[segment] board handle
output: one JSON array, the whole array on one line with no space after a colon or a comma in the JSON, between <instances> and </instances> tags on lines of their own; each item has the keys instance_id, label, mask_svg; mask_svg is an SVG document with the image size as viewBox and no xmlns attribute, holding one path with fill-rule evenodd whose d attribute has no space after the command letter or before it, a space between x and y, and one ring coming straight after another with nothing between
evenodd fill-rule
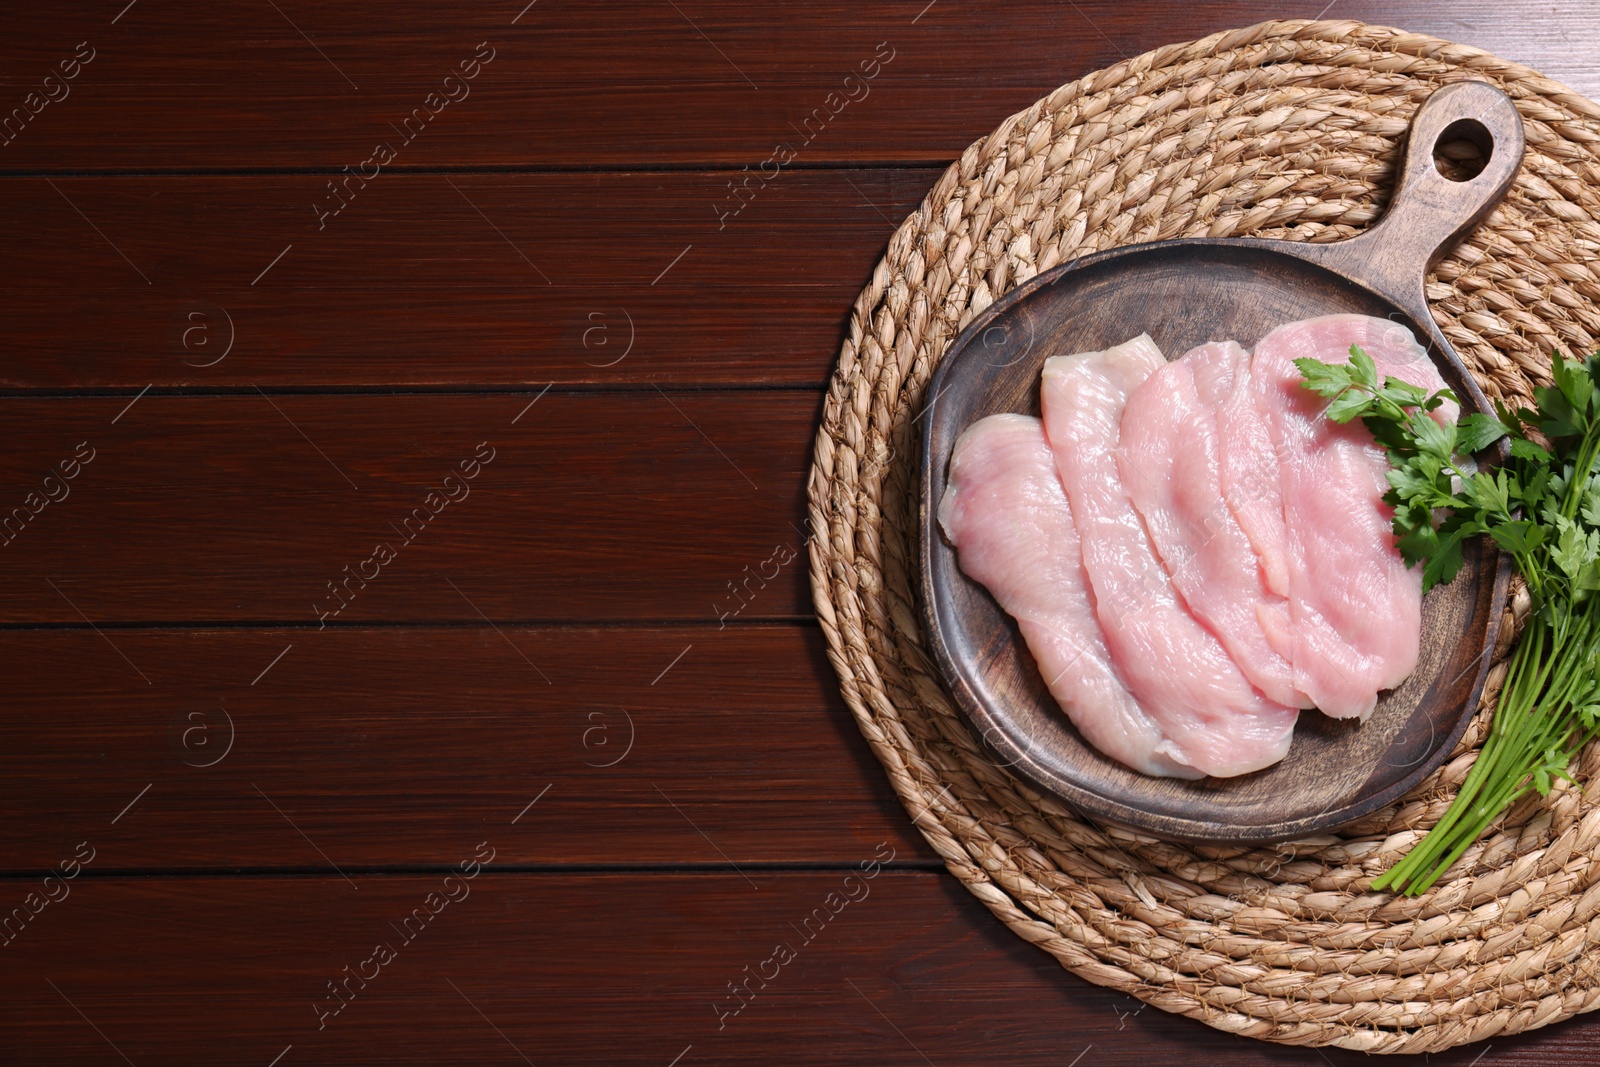
<instances>
[{"instance_id":1,"label":"board handle","mask_svg":"<svg viewBox=\"0 0 1600 1067\"><path fill-rule=\"evenodd\" d=\"M1330 244L1301 246L1306 257L1375 289L1426 322L1431 322L1423 287L1427 271L1503 197L1521 167L1525 146L1523 123L1510 96L1486 82L1464 81L1443 86L1422 103L1411 123L1395 193L1384 216L1360 236ZM1455 181L1440 173L1433 159L1438 144L1461 139L1473 141L1487 159L1482 171L1467 181Z\"/></svg>"}]
</instances>

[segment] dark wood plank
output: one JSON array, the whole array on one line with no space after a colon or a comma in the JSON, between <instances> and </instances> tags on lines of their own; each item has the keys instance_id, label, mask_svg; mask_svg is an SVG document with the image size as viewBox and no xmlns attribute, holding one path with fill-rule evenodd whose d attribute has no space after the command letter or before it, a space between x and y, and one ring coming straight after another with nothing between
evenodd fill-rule
<instances>
[{"instance_id":1,"label":"dark wood plank","mask_svg":"<svg viewBox=\"0 0 1600 1067\"><path fill-rule=\"evenodd\" d=\"M0 235L0 280L9 295L2 385L13 388L299 386L696 382L821 384L832 367L851 305L896 223L913 210L938 175L927 170L799 172L761 189L738 216L720 221L715 212L736 172L394 175L368 188L319 231L311 205L327 195L325 176L14 179L0 184L8 195Z\"/></svg>"},{"instance_id":2,"label":"dark wood plank","mask_svg":"<svg viewBox=\"0 0 1600 1067\"><path fill-rule=\"evenodd\" d=\"M1080 981L1006 929L948 875L870 866L891 851L866 844L856 860L874 871L757 872L750 884L736 875L502 875L490 867L446 884L444 874L359 878L357 889L336 878L123 879L79 875L6 946L7 966L0 976L0 1050L10 1062L40 1064L145 1063L266 1065L292 1045L280 1063L600 1063L652 1067L763 1063L779 1060L871 1065L978 1063L1144 1067L1152 1063L1296 1064L1343 1067L1372 1062L1360 1054L1279 1047L1232 1037ZM1565 1023L1524 1037L1493 1039L1492 1063L1538 1067L1566 1058L1589 1063L1593 1028ZM546 828L530 816L523 824L463 831L456 858L465 863ZM1482 1044L1431 1057L1430 1064L1467 1067L1488 1049ZM10 906L41 886L31 880L0 883ZM116 846L111 833L86 834L98 865ZM400 927L434 893L436 916ZM728 986L747 983L743 1010ZM62 859L71 858L77 840L62 841Z\"/></svg>"},{"instance_id":3,"label":"dark wood plank","mask_svg":"<svg viewBox=\"0 0 1600 1067\"><path fill-rule=\"evenodd\" d=\"M377 620L464 620L681 619L715 623L727 612L746 618L811 615L803 551L803 490L819 398L811 392L663 393L653 388L633 393L479 395L214 396L68 399L39 398L0 400L8 447L0 460L10 541L0 545L7 581L0 585L0 621L84 625L133 621L276 620L311 626ZM43 480L84 442L95 454L71 481ZM494 459L464 482L457 468L481 453Z\"/></svg>"},{"instance_id":4,"label":"dark wood plank","mask_svg":"<svg viewBox=\"0 0 1600 1067\"><path fill-rule=\"evenodd\" d=\"M499 841L501 862L515 864L851 863L861 850L886 839L904 858L937 861L906 816L842 702L815 626L758 626L642 628L434 628L109 632L115 650L90 629L0 633L0 673L10 681L0 741L9 768L0 781L0 860L11 870L43 870L57 862L60 843L76 834L114 832L117 844L102 851L96 868L402 867L452 863L463 836L507 824L537 798L522 820L540 828Z\"/></svg>"},{"instance_id":5,"label":"dark wood plank","mask_svg":"<svg viewBox=\"0 0 1600 1067\"><path fill-rule=\"evenodd\" d=\"M754 7L729 0L611 5L602 17L584 5L506 3L469 12L373 7L358 0L234 7L190 3L137 5L112 22L121 5L54 5L14 16L0 50L5 112L20 105L87 39L96 55L1 150L8 169L358 167L385 140L397 151L390 167L760 162L782 141L798 145L798 162L947 160L999 121L1064 82L1149 48L1255 22L1269 13L1243 0L1164 6L1160 14L1115 0L1086 0L1070 6L1039 0L1008 4L1003 19L981 6L908 0L869 7L836 0L797 7ZM1273 10L1280 17L1335 15L1403 27L1487 48L1593 93L1600 85L1587 58L1600 44L1600 31L1585 0L1540 5L1538 18L1513 17L1496 0L1345 0L1329 11L1325 0L1295 0ZM494 57L432 118L408 144L396 128L475 53ZM866 84L844 81L880 54L894 57ZM828 122L803 125L820 107Z\"/></svg>"},{"instance_id":6,"label":"dark wood plank","mask_svg":"<svg viewBox=\"0 0 1600 1067\"><path fill-rule=\"evenodd\" d=\"M1083 984L1004 929L944 873L884 873L721 1031L714 1006L844 882L844 873L767 865L861 862L885 839L903 863L928 861L838 701L813 628L744 623L809 613L801 562L783 566L729 630L716 630L717 605L795 529L816 407L815 394L672 391L673 384L813 385L827 374L849 304L892 226L964 146L1063 81L1148 47L1263 17L1244 0L1167 5L1021 0L1002 11L944 0L758 9L721 0L439 10L341 0L237 7L119 1L12 12L0 42L0 118L87 39L96 58L0 152L8 320L0 389L119 389L116 397L4 400L1 518L85 439L100 451L1 554L0 623L74 629L0 633L10 715L0 716L8 860L35 870L0 882L13 909L83 840L98 850L86 874L3 948L0 1061L32 1063L582 1062L1097 1063L1233 1062L1353 1065L1364 1058L1244 1043ZM1582 0L1515 12L1487 0L1341 1L1331 11L1480 44L1594 93L1600 28ZM481 839L498 848L494 865L322 1032L313 1002L442 883L443 873L375 874L369 866L466 860ZM317 629L311 599L485 438L498 457L327 631ZM318 231L307 192L356 165L484 39L496 58L347 208ZM895 57L739 218L720 230L708 189L769 157L884 40ZM1600 1029L1585 1022L1492 1043L1494 1062L1593 1061ZM510 864L721 864L720 847L745 873L505 871ZM192 713L226 706L239 728L235 750L209 769L193 729ZM409 386L530 387L513 395L297 396L296 389ZM219 365L181 339L197 311L217 339L219 317L240 314L236 349ZM620 740L626 719L589 720L612 700L633 715L636 748L608 769L593 726ZM582 344L598 310L613 341L618 309L639 323L629 356ZM277 872L198 877L126 872L249 863ZM258 395L162 397L162 386L247 389L265 385L282 415ZM685 619L691 626L573 626L582 619ZM208 171L208 175L75 180L114 171ZM572 384L647 386L645 392L569 394ZM924 170L820 173L810 167L924 166ZM1296 0L1276 14L1316 15L1325 0ZM275 618L283 627L220 631L212 626ZM203 628L144 630L159 620L205 621ZM1466 1067L1484 1046L1433 1059ZM561 383L512 424L547 381Z\"/></svg>"}]
</instances>

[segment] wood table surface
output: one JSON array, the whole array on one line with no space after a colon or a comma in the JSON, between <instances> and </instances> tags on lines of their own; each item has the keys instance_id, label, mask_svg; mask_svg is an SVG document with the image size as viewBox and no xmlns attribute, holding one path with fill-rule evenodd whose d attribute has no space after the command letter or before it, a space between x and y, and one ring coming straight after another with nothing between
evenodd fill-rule
<instances>
[{"instance_id":1,"label":"wood table surface","mask_svg":"<svg viewBox=\"0 0 1600 1067\"><path fill-rule=\"evenodd\" d=\"M1082 982L1009 932L948 874L901 808L843 704L809 605L801 511L812 436L848 310L896 226L965 146L1057 86L1127 55L1272 16L1357 18L1473 43L1599 96L1600 12L1593 1L1190 2L1045 0L756 5L728 0L512 1L475 5L110 0L10 11L0 34L0 272L5 286L0 368L0 668L0 1062L22 1064L937 1064L1355 1064L1356 1054L1276 1047L1231 1037ZM1440 1065L1600 1061L1600 1017L1432 1057ZM797 140L804 146L752 201L735 200L728 184ZM866 62L878 72L827 122L807 121Z\"/></svg>"}]
</instances>

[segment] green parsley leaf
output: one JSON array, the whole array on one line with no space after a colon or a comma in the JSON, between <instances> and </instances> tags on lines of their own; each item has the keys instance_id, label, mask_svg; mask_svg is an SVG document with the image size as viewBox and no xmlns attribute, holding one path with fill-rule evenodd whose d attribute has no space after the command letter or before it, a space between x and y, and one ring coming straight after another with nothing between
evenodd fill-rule
<instances>
[{"instance_id":1,"label":"green parsley leaf","mask_svg":"<svg viewBox=\"0 0 1600 1067\"><path fill-rule=\"evenodd\" d=\"M1336 397L1350 387L1352 383L1348 366L1327 364L1310 358L1295 359L1296 366L1303 376L1303 386L1326 398Z\"/></svg>"},{"instance_id":2,"label":"green parsley leaf","mask_svg":"<svg viewBox=\"0 0 1600 1067\"><path fill-rule=\"evenodd\" d=\"M1551 554L1553 560L1563 573L1570 579L1575 579L1584 565L1593 559L1588 538L1569 520L1565 520L1565 525L1557 537L1554 550Z\"/></svg>"},{"instance_id":3,"label":"green parsley leaf","mask_svg":"<svg viewBox=\"0 0 1600 1067\"><path fill-rule=\"evenodd\" d=\"M1426 557L1423 568L1423 588L1424 594L1436 585L1449 583L1455 578L1463 565L1463 534L1459 530L1443 537L1438 537L1439 547Z\"/></svg>"},{"instance_id":4,"label":"green parsley leaf","mask_svg":"<svg viewBox=\"0 0 1600 1067\"><path fill-rule=\"evenodd\" d=\"M1552 457L1549 452L1536 443L1525 438L1518 437L1511 440L1510 447L1513 458L1525 460L1531 463L1539 465L1547 465L1552 462Z\"/></svg>"},{"instance_id":5,"label":"green parsley leaf","mask_svg":"<svg viewBox=\"0 0 1600 1067\"><path fill-rule=\"evenodd\" d=\"M1349 350L1351 357L1350 364L1353 369L1351 376L1352 383L1362 387L1368 391L1376 391L1378 387L1378 379L1374 361L1359 346L1353 344Z\"/></svg>"},{"instance_id":6,"label":"green parsley leaf","mask_svg":"<svg viewBox=\"0 0 1600 1067\"><path fill-rule=\"evenodd\" d=\"M1457 450L1464 454L1475 454L1508 434L1510 429L1496 417L1480 413L1474 413L1465 416L1458 421Z\"/></svg>"}]
</instances>

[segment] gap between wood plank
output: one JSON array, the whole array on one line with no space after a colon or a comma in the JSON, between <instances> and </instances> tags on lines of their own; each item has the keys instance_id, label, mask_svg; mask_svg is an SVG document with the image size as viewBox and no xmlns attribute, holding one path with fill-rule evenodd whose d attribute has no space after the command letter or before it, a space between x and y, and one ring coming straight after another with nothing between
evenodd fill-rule
<instances>
[{"instance_id":1,"label":"gap between wood plank","mask_svg":"<svg viewBox=\"0 0 1600 1067\"><path fill-rule=\"evenodd\" d=\"M650 172L740 173L745 166L756 166L762 159L754 158L744 163L713 161L642 163L631 165L600 164L590 165L488 164L439 167L413 166L388 166L383 172L424 176L518 174L562 175L567 174L624 174ZM168 169L112 168L101 170L66 170L0 169L0 179L79 178L158 178L290 176L338 176L347 172L348 167L319 166L315 167L177 168ZM953 156L948 160L858 160L785 164L784 172L812 172L852 170L943 171L957 158Z\"/></svg>"},{"instance_id":2,"label":"gap between wood plank","mask_svg":"<svg viewBox=\"0 0 1600 1067\"><path fill-rule=\"evenodd\" d=\"M82 868L77 876L78 880L248 878L325 879L335 874L329 867L288 866L264 866ZM739 872L726 863L550 864L504 863L484 867L481 874L496 877L523 875L555 876L559 875L690 874L736 876ZM339 869L352 876L375 877L406 877L454 873L458 864L344 865ZM859 864L846 862L795 863L768 861L740 863L741 870L760 873L855 872ZM885 873L921 873L946 870L943 860L906 857L883 869ZM0 870L0 883L25 882L55 873L53 869L28 869Z\"/></svg>"},{"instance_id":3,"label":"gap between wood plank","mask_svg":"<svg viewBox=\"0 0 1600 1067\"><path fill-rule=\"evenodd\" d=\"M194 387L145 387L137 393L139 397L215 398L263 394L269 396L397 395L426 397L441 396L520 396L534 393L573 396L626 395L656 391L683 395L702 394L760 394L792 393L810 396L824 391L828 383L824 380L812 383L665 382L644 381L604 385L588 384L552 385L540 389L524 384L469 386L274 386L263 389L252 386L198 388ZM0 399L61 400L129 396L132 390L112 387L90 387L79 390L45 389L33 390L12 388L0 389Z\"/></svg>"},{"instance_id":4,"label":"gap between wood plank","mask_svg":"<svg viewBox=\"0 0 1600 1067\"><path fill-rule=\"evenodd\" d=\"M686 629L701 628L715 632L725 628L792 627L812 627L818 625L815 614L782 615L781 616L733 617L715 628L702 618L633 618L497 619L491 624L468 619L332 621L324 627L313 620L304 622L291 620L149 621L116 621L97 624L64 623L0 622L0 632L59 631L93 631L97 625L100 630L141 631L316 631L324 629L349 631L410 629L487 630L496 625L545 630L589 629Z\"/></svg>"}]
</instances>

